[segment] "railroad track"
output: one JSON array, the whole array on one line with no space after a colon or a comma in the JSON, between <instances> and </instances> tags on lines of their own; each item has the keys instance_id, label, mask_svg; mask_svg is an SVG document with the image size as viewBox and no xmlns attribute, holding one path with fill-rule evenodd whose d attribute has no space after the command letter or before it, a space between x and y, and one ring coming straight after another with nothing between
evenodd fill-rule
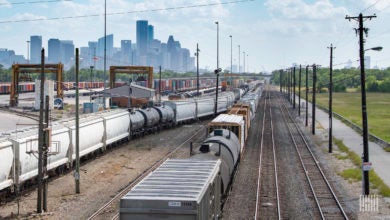
<instances>
[{"instance_id":1,"label":"railroad track","mask_svg":"<svg viewBox=\"0 0 390 220\"><path fill-rule=\"evenodd\" d=\"M100 219L119 219L119 212L118 208L120 199L125 195L138 183L149 174L161 165L166 159L171 158L181 158L188 157L190 153L188 150L182 149L185 145L193 140L197 140L203 138L205 134L204 131L204 126L202 126L199 129L184 141L177 146L171 151L165 155L151 166L145 170L133 180L124 188L109 201L107 202L100 208L88 218L89 220Z\"/></svg>"},{"instance_id":2,"label":"railroad track","mask_svg":"<svg viewBox=\"0 0 390 220\"><path fill-rule=\"evenodd\" d=\"M318 161L311 150L309 145L307 142L305 137L291 115L287 108L285 99L280 98L279 102L281 111L294 145L303 169L316 205L317 210L313 210L313 218L328 219L349 219L330 184L320 166Z\"/></svg>"},{"instance_id":3,"label":"railroad track","mask_svg":"<svg viewBox=\"0 0 390 220\"><path fill-rule=\"evenodd\" d=\"M256 200L255 219L281 219L280 200L277 166L277 160L275 150L276 149L274 137L274 131L272 115L272 109L271 96L268 88L266 95L265 93L264 110L262 128L262 132L260 146L259 165L259 169Z\"/></svg>"}]
</instances>

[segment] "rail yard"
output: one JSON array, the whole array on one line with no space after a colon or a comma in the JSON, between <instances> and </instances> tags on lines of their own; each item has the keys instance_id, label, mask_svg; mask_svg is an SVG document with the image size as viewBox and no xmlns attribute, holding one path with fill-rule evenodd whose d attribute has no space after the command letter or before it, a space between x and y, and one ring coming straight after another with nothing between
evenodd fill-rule
<instances>
[{"instance_id":1,"label":"rail yard","mask_svg":"<svg viewBox=\"0 0 390 220\"><path fill-rule=\"evenodd\" d=\"M222 183L219 191L225 192L214 197L220 199L213 203L215 212L206 217L198 215L198 219L345 219L355 219L363 216L359 214L359 202L356 197L359 193L359 184L349 182L340 178L336 173L340 166L344 167L349 165L325 154L321 147L322 139L309 135L289 103L276 88L266 85L260 94L254 108L252 117L240 116L243 123L236 119L224 126L228 117L224 113L240 115L244 110L225 109L220 111L221 115L217 118L211 113L198 120L179 123L173 128L159 131L155 130L139 135L128 142L116 142L103 153L90 153L83 157L81 169L81 194L75 194L73 172L70 170L50 178L48 196L48 212L39 215L35 213L36 201L35 186L28 187L19 194L1 201L0 217L8 219L18 218L59 219L135 219L121 214L124 210L134 212L129 209L121 208L121 200L134 189L148 188L147 182L140 184L146 179L154 178L153 171L158 172L166 166L177 166L172 164L185 162L195 167L187 168L177 168L177 172L184 172L178 181L190 172L196 172L196 163L211 164L211 160L223 162L216 169L221 169L219 178ZM157 208L143 207L136 212L145 214L144 219L171 218L178 214L178 199L185 188L179 185L168 189L180 194L172 198L168 197L167 201L175 202L176 211L167 209L160 214ZM149 196L155 196L160 183L156 182L152 188L145 192ZM385 216L390 211L384 206L381 210ZM237 151L233 154L234 148L228 143L235 143ZM229 154L234 160L229 166ZM228 142L218 138L220 133ZM228 175L223 169L229 167ZM165 165L167 158L172 162ZM207 172L198 165L201 172Z\"/></svg>"}]
</instances>

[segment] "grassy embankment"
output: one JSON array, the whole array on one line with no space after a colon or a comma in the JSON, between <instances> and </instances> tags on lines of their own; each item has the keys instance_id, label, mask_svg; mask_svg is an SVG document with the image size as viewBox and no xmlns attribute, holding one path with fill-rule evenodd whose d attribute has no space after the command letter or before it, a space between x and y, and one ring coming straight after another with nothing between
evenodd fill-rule
<instances>
[{"instance_id":1,"label":"grassy embankment","mask_svg":"<svg viewBox=\"0 0 390 220\"><path fill-rule=\"evenodd\" d=\"M390 143L390 112L387 107L390 106L390 94L386 93L367 93L367 107L369 132ZM341 115L361 127L361 97L360 93L333 93L333 111ZM334 143L339 147L340 151L345 153L348 156L334 155L339 159L350 159L356 168L344 170L338 174L351 181L361 181L362 176L361 165L361 159L358 155L347 148L341 140L334 139ZM370 179L371 187L378 190L379 194L386 197L390 197L390 189L376 173L373 169L370 173ZM327 107L328 105L328 93L318 94L317 102L322 106ZM387 152L390 149L386 149Z\"/></svg>"},{"instance_id":2,"label":"grassy embankment","mask_svg":"<svg viewBox=\"0 0 390 220\"><path fill-rule=\"evenodd\" d=\"M390 104L390 93L367 93L367 112L369 133L373 134L378 137L390 143L390 112L389 108ZM361 120L362 116L361 109L361 96L359 92L354 93L333 93L333 111L341 115L356 124L362 126ZM317 95L316 101L322 106L328 108L328 93L321 93Z\"/></svg>"},{"instance_id":3,"label":"grassy embankment","mask_svg":"<svg viewBox=\"0 0 390 220\"><path fill-rule=\"evenodd\" d=\"M348 180L353 181L361 181L362 177L362 173L361 168L362 164L361 159L355 152L351 151L346 147L342 141L335 138L334 137L334 142L342 153L343 151L356 167L357 168L346 169L339 173L339 175ZM369 173L370 184L371 188L376 189L378 190L379 194L386 197L390 197L390 189L376 173L373 169ZM346 159L345 157L343 158L337 157L340 159Z\"/></svg>"}]
</instances>

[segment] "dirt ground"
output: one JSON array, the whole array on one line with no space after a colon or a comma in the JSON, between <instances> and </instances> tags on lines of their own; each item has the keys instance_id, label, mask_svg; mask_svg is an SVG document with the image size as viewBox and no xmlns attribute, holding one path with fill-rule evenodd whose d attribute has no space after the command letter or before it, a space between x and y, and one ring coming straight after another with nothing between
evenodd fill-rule
<instances>
[{"instance_id":1,"label":"dirt ground","mask_svg":"<svg viewBox=\"0 0 390 220\"><path fill-rule=\"evenodd\" d=\"M85 162L81 167L80 194L75 194L75 182L72 172L54 179L49 182L48 205L48 212L42 215L36 215L36 202L37 194L36 190L24 194L20 197L19 208L16 200L0 206L0 219L12 219L16 218L23 219L86 219L127 185L141 173L165 155L172 149L192 135L197 130L204 128L204 121L190 125L181 126L174 129L166 130L159 133L132 140L128 143L114 148L92 160ZM188 146L184 146L189 152L189 143Z\"/></svg>"}]
</instances>

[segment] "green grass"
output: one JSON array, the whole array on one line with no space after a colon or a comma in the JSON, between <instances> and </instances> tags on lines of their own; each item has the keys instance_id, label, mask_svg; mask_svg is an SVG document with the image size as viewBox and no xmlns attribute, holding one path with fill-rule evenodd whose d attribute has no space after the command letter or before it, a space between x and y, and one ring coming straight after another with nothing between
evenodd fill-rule
<instances>
[{"instance_id":1,"label":"green grass","mask_svg":"<svg viewBox=\"0 0 390 220\"><path fill-rule=\"evenodd\" d=\"M383 149L387 152L390 152L390 147L387 147Z\"/></svg>"},{"instance_id":2,"label":"green grass","mask_svg":"<svg viewBox=\"0 0 390 220\"><path fill-rule=\"evenodd\" d=\"M350 159L355 166L360 167L361 167L362 163L361 159L357 154L352 151L350 151L348 147L340 140L335 138L333 138L335 144L338 146L339 150L347 154L349 159Z\"/></svg>"},{"instance_id":3,"label":"green grass","mask_svg":"<svg viewBox=\"0 0 390 220\"><path fill-rule=\"evenodd\" d=\"M340 139L333 138L335 144L338 146L339 150L347 154L349 158L356 167L357 168L347 169L338 174L349 181L361 181L362 175L361 170L362 162L360 157L354 152L349 150ZM371 185L372 188L377 189L381 195L386 197L390 197L390 189L376 173L373 169L369 172L369 177ZM337 155L340 156L342 155Z\"/></svg>"},{"instance_id":4,"label":"green grass","mask_svg":"<svg viewBox=\"0 0 390 220\"><path fill-rule=\"evenodd\" d=\"M368 124L369 132L390 143L390 113L389 109L390 103L390 93L367 93L367 110ZM333 111L341 115L356 124L362 126L361 98L361 94L359 92L355 93L351 92L352 93L333 93ZM328 107L329 97L327 93L318 93L316 99L318 104L327 108Z\"/></svg>"},{"instance_id":5,"label":"green grass","mask_svg":"<svg viewBox=\"0 0 390 220\"><path fill-rule=\"evenodd\" d=\"M351 182L356 182L361 181L362 176L362 172L361 170L356 168L351 168L353 169L346 169L344 170L340 173L338 174L341 176L345 179L350 181Z\"/></svg>"},{"instance_id":6,"label":"green grass","mask_svg":"<svg viewBox=\"0 0 390 220\"><path fill-rule=\"evenodd\" d=\"M335 157L339 160L344 160L349 159L348 155L346 155L334 154Z\"/></svg>"}]
</instances>

